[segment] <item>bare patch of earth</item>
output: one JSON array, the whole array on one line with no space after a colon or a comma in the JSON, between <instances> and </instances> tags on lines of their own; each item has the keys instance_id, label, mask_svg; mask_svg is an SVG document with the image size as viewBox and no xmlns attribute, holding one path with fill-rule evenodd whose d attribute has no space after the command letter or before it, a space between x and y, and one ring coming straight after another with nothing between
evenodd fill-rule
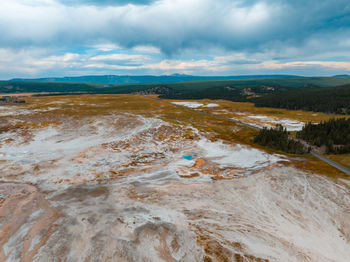
<instances>
[{"instance_id":1,"label":"bare patch of earth","mask_svg":"<svg viewBox=\"0 0 350 262\"><path fill-rule=\"evenodd\" d=\"M313 174L307 174L292 167L286 167L282 162L289 161L286 157L270 154L246 146L227 144L222 141L211 142L194 128L173 125L157 119L128 114L112 115L86 118L67 118L58 125L28 129L27 133L14 130L0 133L1 178L0 193L0 261L350 261L350 189L348 183L335 181Z\"/></svg>"}]
</instances>

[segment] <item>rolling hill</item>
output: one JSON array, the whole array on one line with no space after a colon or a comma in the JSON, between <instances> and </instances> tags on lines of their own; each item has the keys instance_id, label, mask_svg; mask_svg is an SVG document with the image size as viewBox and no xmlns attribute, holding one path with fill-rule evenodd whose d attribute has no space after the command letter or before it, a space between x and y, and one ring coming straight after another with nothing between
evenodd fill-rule
<instances>
[{"instance_id":1,"label":"rolling hill","mask_svg":"<svg viewBox=\"0 0 350 262\"><path fill-rule=\"evenodd\" d=\"M138 76L126 75L92 75L88 76L66 77L53 77L45 78L29 79L25 79L19 78L13 79L10 81L23 81L46 82L60 82L83 83L89 83L112 84L135 84L158 83L174 83L178 82L201 81L213 81L224 80L247 79L252 79L275 78L287 78L292 77L294 78L298 76L286 75L253 75L231 76L198 76L179 74L174 74L172 75L163 75L159 76L147 75Z\"/></svg>"}]
</instances>

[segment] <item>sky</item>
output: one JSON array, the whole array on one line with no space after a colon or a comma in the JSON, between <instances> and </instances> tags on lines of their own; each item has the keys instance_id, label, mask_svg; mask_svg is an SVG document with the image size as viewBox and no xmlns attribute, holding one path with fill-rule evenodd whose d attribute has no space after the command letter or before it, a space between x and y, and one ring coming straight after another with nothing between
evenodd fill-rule
<instances>
[{"instance_id":1,"label":"sky","mask_svg":"<svg viewBox=\"0 0 350 262\"><path fill-rule=\"evenodd\" d=\"M350 0L267 0L263 1L253 0L95 0L0 0L0 79L7 79L19 77L32 78L41 77L115 74L116 75L166 75L176 73L198 75L233 75L288 74L310 76L326 76L338 74L350 74Z\"/></svg>"}]
</instances>

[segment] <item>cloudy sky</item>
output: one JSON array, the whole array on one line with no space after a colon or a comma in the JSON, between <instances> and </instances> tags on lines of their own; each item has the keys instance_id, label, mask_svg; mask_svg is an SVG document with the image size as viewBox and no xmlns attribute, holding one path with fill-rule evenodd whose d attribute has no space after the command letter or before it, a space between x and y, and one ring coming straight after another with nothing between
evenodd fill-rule
<instances>
[{"instance_id":1,"label":"cloudy sky","mask_svg":"<svg viewBox=\"0 0 350 262\"><path fill-rule=\"evenodd\" d=\"M279 74L318 75L350 74L350 0L344 0L210 0L17 0L0 0L0 79L20 77L72 76L94 74L128 74L132 75L149 74L157 75L179 73L201 75Z\"/></svg>"}]
</instances>

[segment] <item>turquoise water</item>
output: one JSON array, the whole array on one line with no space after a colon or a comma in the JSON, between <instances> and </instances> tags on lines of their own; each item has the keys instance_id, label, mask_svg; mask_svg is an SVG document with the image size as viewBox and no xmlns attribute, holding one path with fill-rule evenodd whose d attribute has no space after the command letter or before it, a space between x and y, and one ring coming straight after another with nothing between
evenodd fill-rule
<instances>
[{"instance_id":1,"label":"turquoise water","mask_svg":"<svg viewBox=\"0 0 350 262\"><path fill-rule=\"evenodd\" d=\"M193 156L191 155L183 155L183 158L187 160L193 160Z\"/></svg>"}]
</instances>

